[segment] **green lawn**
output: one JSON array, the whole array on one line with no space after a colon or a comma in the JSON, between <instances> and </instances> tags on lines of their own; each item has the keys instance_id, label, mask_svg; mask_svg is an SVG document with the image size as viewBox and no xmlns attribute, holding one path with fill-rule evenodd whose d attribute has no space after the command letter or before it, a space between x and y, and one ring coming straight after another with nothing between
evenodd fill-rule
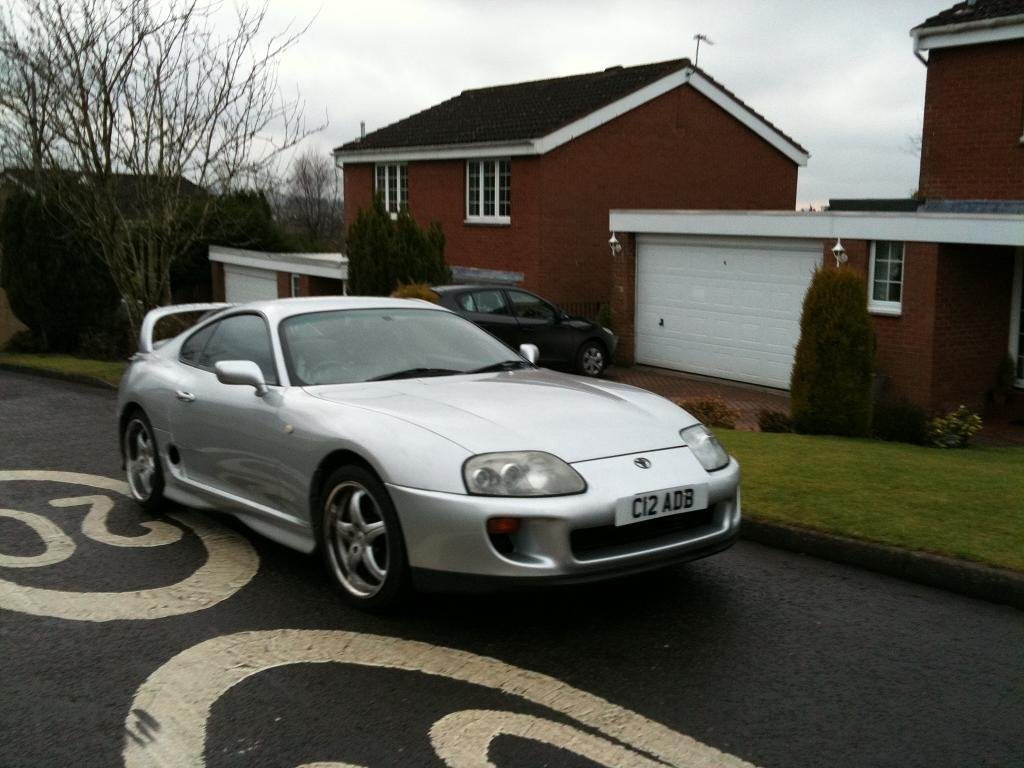
<instances>
[{"instance_id":1,"label":"green lawn","mask_svg":"<svg viewBox=\"0 0 1024 768\"><path fill-rule=\"evenodd\" d=\"M788 524L1024 571L1024 448L973 447L966 450L945 450L869 440L720 430L715 433L742 465L744 514L754 519Z\"/></svg>"},{"instance_id":2,"label":"green lawn","mask_svg":"<svg viewBox=\"0 0 1024 768\"><path fill-rule=\"evenodd\" d=\"M127 366L127 361L103 361L79 358L68 355L46 354L0 353L0 363L4 363L92 378L117 386Z\"/></svg>"}]
</instances>

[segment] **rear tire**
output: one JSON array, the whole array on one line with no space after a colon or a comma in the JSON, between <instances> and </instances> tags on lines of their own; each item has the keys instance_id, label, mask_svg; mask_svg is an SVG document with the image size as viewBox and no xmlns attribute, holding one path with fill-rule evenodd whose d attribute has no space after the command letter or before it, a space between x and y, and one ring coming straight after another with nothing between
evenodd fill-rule
<instances>
[{"instance_id":1,"label":"rear tire","mask_svg":"<svg viewBox=\"0 0 1024 768\"><path fill-rule=\"evenodd\" d=\"M608 365L607 353L603 345L599 342L591 340L584 343L580 348L577 354L576 367L578 372L584 376L599 377Z\"/></svg>"},{"instance_id":2,"label":"rear tire","mask_svg":"<svg viewBox=\"0 0 1024 768\"><path fill-rule=\"evenodd\" d=\"M346 465L331 473L322 489L318 514L318 541L329 573L348 603L365 611L384 611L397 605L408 595L410 582L408 564L403 535L393 504L384 486L371 471L359 465Z\"/></svg>"},{"instance_id":3,"label":"rear tire","mask_svg":"<svg viewBox=\"0 0 1024 768\"><path fill-rule=\"evenodd\" d=\"M145 510L152 513L158 512L164 505L164 481L159 450L151 424L143 411L135 410L128 419L121 437L127 481L132 498Z\"/></svg>"}]
</instances>

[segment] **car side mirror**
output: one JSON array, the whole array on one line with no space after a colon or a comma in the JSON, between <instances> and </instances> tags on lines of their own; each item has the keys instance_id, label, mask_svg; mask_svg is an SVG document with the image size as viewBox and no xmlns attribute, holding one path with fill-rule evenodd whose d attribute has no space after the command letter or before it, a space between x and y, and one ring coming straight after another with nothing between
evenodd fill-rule
<instances>
[{"instance_id":1,"label":"car side mirror","mask_svg":"<svg viewBox=\"0 0 1024 768\"><path fill-rule=\"evenodd\" d=\"M248 385L255 388L255 394L260 397L264 396L268 390L263 374L260 368L255 362L247 360L229 360L215 363L214 370L219 382L230 385Z\"/></svg>"},{"instance_id":2,"label":"car side mirror","mask_svg":"<svg viewBox=\"0 0 1024 768\"><path fill-rule=\"evenodd\" d=\"M536 345L527 343L528 344L521 344L519 348L520 355L529 362L533 364L536 364L539 357L539 349Z\"/></svg>"}]
</instances>

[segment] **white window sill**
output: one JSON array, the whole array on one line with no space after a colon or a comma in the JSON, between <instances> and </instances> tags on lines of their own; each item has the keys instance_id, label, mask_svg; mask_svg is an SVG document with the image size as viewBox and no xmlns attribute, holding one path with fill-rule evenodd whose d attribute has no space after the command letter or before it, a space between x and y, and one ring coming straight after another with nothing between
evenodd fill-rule
<instances>
[{"instance_id":1,"label":"white window sill","mask_svg":"<svg viewBox=\"0 0 1024 768\"><path fill-rule=\"evenodd\" d=\"M511 222L510 217L506 216L472 217L473 216L464 218L464 224L468 225L487 226L510 226Z\"/></svg>"},{"instance_id":2,"label":"white window sill","mask_svg":"<svg viewBox=\"0 0 1024 768\"><path fill-rule=\"evenodd\" d=\"M902 316L902 309L901 305L895 304L890 305L870 304L868 306L869 314L882 316L897 317Z\"/></svg>"}]
</instances>

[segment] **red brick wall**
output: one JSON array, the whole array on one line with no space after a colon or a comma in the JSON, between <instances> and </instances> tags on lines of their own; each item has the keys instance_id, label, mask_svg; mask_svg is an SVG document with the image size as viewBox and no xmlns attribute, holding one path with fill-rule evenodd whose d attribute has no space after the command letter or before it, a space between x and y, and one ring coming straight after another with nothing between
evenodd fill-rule
<instances>
[{"instance_id":1,"label":"red brick wall","mask_svg":"<svg viewBox=\"0 0 1024 768\"><path fill-rule=\"evenodd\" d=\"M993 387L1000 362L1007 357L1014 255L1012 248L905 243L905 253L902 310L901 316L872 315L877 338L876 370L886 377L886 394L906 398L930 410L948 411L963 403L977 410L983 409L986 393ZM850 265L868 278L868 243L864 241L844 241ZM824 246L828 263L833 263L829 252L834 242L828 240Z\"/></svg>"},{"instance_id":2,"label":"red brick wall","mask_svg":"<svg viewBox=\"0 0 1024 768\"><path fill-rule=\"evenodd\" d=\"M512 225L499 227L465 224L465 162L457 161L409 163L409 207L418 222L441 221L447 240L446 256L448 264L524 272L524 287L537 291L556 302L607 302L611 297L611 256L607 245L610 208L671 208L794 209L798 166L693 89L682 86L541 157L512 158ZM370 204L373 185L372 164L345 164L345 207L353 212Z\"/></svg>"},{"instance_id":3,"label":"red brick wall","mask_svg":"<svg viewBox=\"0 0 1024 768\"><path fill-rule=\"evenodd\" d=\"M984 406L986 393L994 388L999 367L1008 354L1014 259L1013 249L988 246L967 246L941 245L939 252L936 304L935 343L932 404L944 412L963 404L980 411Z\"/></svg>"},{"instance_id":4,"label":"red brick wall","mask_svg":"<svg viewBox=\"0 0 1024 768\"><path fill-rule=\"evenodd\" d=\"M904 273L901 316L896 317L877 314L872 315L877 341L876 370L885 377L885 393L894 397L908 399L923 406L930 406L932 399L932 373L934 362L934 343L936 280L938 248L935 244L906 243L904 254ZM867 281L869 270L869 243L865 241L844 241L843 245L847 250L849 266L860 272ZM835 241L829 240L824 243L826 263L835 264L830 252Z\"/></svg>"},{"instance_id":5,"label":"red brick wall","mask_svg":"<svg viewBox=\"0 0 1024 768\"><path fill-rule=\"evenodd\" d=\"M635 361L635 301L636 239L633 233L618 233L617 237L622 247L621 252L612 258L612 289L610 303L613 329L619 338L615 359L618 364L633 365Z\"/></svg>"},{"instance_id":6,"label":"red brick wall","mask_svg":"<svg viewBox=\"0 0 1024 768\"><path fill-rule=\"evenodd\" d=\"M929 53L919 187L925 198L965 199L1024 199L1024 146L1020 143L1024 128L1024 39L1004 42L934 50Z\"/></svg>"}]
</instances>

